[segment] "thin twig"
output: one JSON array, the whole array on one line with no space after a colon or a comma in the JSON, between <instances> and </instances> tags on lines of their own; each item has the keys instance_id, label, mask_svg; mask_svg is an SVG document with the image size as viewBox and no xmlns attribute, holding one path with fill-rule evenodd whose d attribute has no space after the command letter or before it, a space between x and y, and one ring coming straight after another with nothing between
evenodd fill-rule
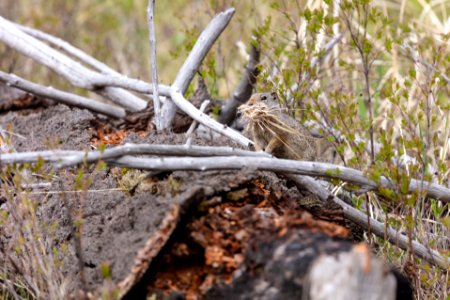
<instances>
[{"instance_id":1,"label":"thin twig","mask_svg":"<svg viewBox=\"0 0 450 300\"><path fill-rule=\"evenodd\" d=\"M155 33L154 16L154 12L155 0L148 0L147 13L149 34L150 48L150 55L151 71L153 87L153 96L154 114L154 118L157 131L161 130L161 120L160 103L158 85L157 61L156 54L156 40Z\"/></svg>"},{"instance_id":2,"label":"thin twig","mask_svg":"<svg viewBox=\"0 0 450 300\"><path fill-rule=\"evenodd\" d=\"M186 133L186 135L187 139L185 145L189 147L192 143L192 138L191 136L196 128L198 124L198 123L195 119ZM204 100L206 101L203 101L199 109L199 110L203 114L210 102L209 100Z\"/></svg>"},{"instance_id":3,"label":"thin twig","mask_svg":"<svg viewBox=\"0 0 450 300\"><path fill-rule=\"evenodd\" d=\"M368 42L367 34L369 17L368 14L370 8L368 4L363 4L363 21L362 32L360 32L359 22L357 23L358 27L357 32L353 31L350 22L350 18L348 15L344 14L345 21L351 37L360 56L362 61L363 68L363 72L365 84L365 91L367 99L367 103L369 114L369 129L370 147L370 151L371 163L374 164L375 160L374 137L374 129L373 122L374 118L373 113L373 109L372 96L370 90L370 68L372 63L369 60L370 52L366 51L366 45ZM357 10L358 18L361 17L359 9ZM360 35L362 36L360 40Z\"/></svg>"},{"instance_id":4,"label":"thin twig","mask_svg":"<svg viewBox=\"0 0 450 300\"><path fill-rule=\"evenodd\" d=\"M431 70L438 73L449 85L450 83L450 77L446 75L444 71L439 70L436 66L419 57L416 50L414 50L408 42L404 41L400 47L406 57L411 60L416 64L416 63L420 63L421 64L430 70Z\"/></svg>"},{"instance_id":5,"label":"thin twig","mask_svg":"<svg viewBox=\"0 0 450 300\"><path fill-rule=\"evenodd\" d=\"M195 120L200 123L213 130L230 138L234 141L245 147L253 144L253 142L236 131L232 129L225 125L219 123L207 115L201 113L196 107L186 100L180 91L176 90L172 90L171 95L172 101L183 111Z\"/></svg>"}]
</instances>

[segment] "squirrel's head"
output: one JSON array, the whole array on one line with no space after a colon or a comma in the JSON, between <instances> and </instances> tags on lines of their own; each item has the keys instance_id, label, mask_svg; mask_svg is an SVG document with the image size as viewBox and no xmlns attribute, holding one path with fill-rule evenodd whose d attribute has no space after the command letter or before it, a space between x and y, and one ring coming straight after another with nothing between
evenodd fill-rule
<instances>
[{"instance_id":1,"label":"squirrel's head","mask_svg":"<svg viewBox=\"0 0 450 300\"><path fill-rule=\"evenodd\" d=\"M239 111L244 118L254 121L260 120L265 117L269 117L275 111L279 111L279 108L277 98L277 94L274 92L270 93L257 93L253 94L247 102L239 107Z\"/></svg>"},{"instance_id":2,"label":"squirrel's head","mask_svg":"<svg viewBox=\"0 0 450 300\"><path fill-rule=\"evenodd\" d=\"M259 103L257 102L269 103L273 103L273 102L277 103L277 94L274 92L270 92L272 93L256 93L251 96L247 103L247 105L253 105Z\"/></svg>"}]
</instances>

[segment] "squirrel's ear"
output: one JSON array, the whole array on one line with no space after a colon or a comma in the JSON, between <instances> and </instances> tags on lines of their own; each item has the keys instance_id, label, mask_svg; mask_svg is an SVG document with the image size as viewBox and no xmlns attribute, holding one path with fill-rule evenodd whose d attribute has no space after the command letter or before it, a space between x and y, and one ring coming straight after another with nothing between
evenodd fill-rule
<instances>
[{"instance_id":1,"label":"squirrel's ear","mask_svg":"<svg viewBox=\"0 0 450 300\"><path fill-rule=\"evenodd\" d=\"M277 98L277 93L276 92L272 92L270 95L275 98Z\"/></svg>"}]
</instances>

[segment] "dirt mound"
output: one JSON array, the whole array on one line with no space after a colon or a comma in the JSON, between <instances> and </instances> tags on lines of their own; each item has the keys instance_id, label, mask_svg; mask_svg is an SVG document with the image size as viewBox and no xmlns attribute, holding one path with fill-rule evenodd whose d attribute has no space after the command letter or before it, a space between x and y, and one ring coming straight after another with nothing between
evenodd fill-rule
<instances>
[{"instance_id":1,"label":"dirt mound","mask_svg":"<svg viewBox=\"0 0 450 300\"><path fill-rule=\"evenodd\" d=\"M5 129L11 130L15 135L12 136L13 145L17 151L37 151L50 149L81 150L90 150L89 146L92 135L92 123L95 118L88 110L73 109L63 105L57 105L45 109L41 108L35 110L15 111L9 112L1 116L0 121L0 125Z\"/></svg>"},{"instance_id":2,"label":"dirt mound","mask_svg":"<svg viewBox=\"0 0 450 300\"><path fill-rule=\"evenodd\" d=\"M50 176L35 174L37 181L50 183L46 190L34 190L13 195L1 209L9 211L23 199L32 199L38 232L47 253L52 253L59 262L55 267L62 275L69 291L75 292L83 288L98 296L103 291L114 293L119 285L130 299L143 299L154 294L162 298L168 297L221 299L240 298L294 299L301 295L303 279L310 265L302 260L299 250L322 252L345 251L351 248L351 242L342 240L348 233L342 226L315 220L306 212L299 209L298 200L302 195L285 180L269 173L243 169L239 171L177 172L142 173L141 171L95 166L59 170ZM187 140L184 134L165 133L161 134L117 130L101 121L88 111L58 105L45 108L9 112L1 116L0 126L13 132L12 141L15 151L32 151L48 149L67 149L87 150L97 147L99 141L170 144L183 144ZM9 265L8 269L24 272L19 266L10 263L19 257L13 253L22 232L15 222L21 218L9 218L0 231L0 259ZM218 138L199 137L194 135L192 143L196 145L238 146L222 137ZM275 255L280 247L286 248L286 255L280 258ZM320 249L312 247L317 242L324 242Z\"/></svg>"}]
</instances>

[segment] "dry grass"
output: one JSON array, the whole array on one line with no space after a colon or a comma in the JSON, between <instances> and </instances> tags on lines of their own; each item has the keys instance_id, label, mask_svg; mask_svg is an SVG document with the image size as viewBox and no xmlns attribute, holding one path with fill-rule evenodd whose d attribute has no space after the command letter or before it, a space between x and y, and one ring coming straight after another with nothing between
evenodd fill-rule
<instances>
[{"instance_id":1,"label":"dry grass","mask_svg":"<svg viewBox=\"0 0 450 300\"><path fill-rule=\"evenodd\" d=\"M249 122L249 126L256 126L263 130L270 132L276 136L276 132L285 132L289 134L300 134L300 132L291 125L293 124L288 124L280 118L281 108L278 106L270 106L261 102L257 102L259 103L249 105L245 104L240 106L239 110L244 118Z\"/></svg>"},{"instance_id":2,"label":"dry grass","mask_svg":"<svg viewBox=\"0 0 450 300\"><path fill-rule=\"evenodd\" d=\"M66 282L60 268L61 262L61 255L65 255L62 248L49 251L48 238L52 236L53 226L40 218L37 212L36 201L28 195L27 191L22 189L22 185L30 184L28 172L14 167L12 172L3 170L0 174L0 179L2 183L2 190L6 198L6 210L9 214L0 216L0 224L3 224L2 232L10 237L10 242L13 247L6 252L1 253L0 259L5 267L9 266L11 270L3 270L0 274L0 290L6 292L5 297L0 299L35 299L64 299L67 295Z\"/></svg>"}]
</instances>

